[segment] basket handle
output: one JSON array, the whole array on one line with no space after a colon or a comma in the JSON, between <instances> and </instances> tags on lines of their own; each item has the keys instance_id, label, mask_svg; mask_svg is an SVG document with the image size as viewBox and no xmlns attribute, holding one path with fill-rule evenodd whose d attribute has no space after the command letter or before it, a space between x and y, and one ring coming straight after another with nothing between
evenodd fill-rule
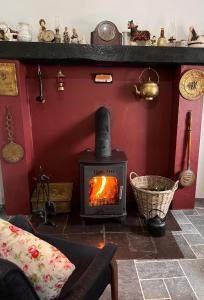
<instances>
[{"instance_id":1,"label":"basket handle","mask_svg":"<svg viewBox=\"0 0 204 300\"><path fill-rule=\"evenodd\" d=\"M148 214L149 216L152 211L157 211L161 212L164 216L165 219L166 215L163 211L159 209L154 208L152 209L148 212Z\"/></svg>"},{"instance_id":2,"label":"basket handle","mask_svg":"<svg viewBox=\"0 0 204 300\"><path fill-rule=\"evenodd\" d=\"M129 176L130 180L134 180L132 179L139 176L137 173L133 172L131 172ZM133 178L133 176L134 176L134 177Z\"/></svg>"},{"instance_id":3,"label":"basket handle","mask_svg":"<svg viewBox=\"0 0 204 300\"><path fill-rule=\"evenodd\" d=\"M177 180L174 184L172 190L174 193L178 188L179 180Z\"/></svg>"}]
</instances>

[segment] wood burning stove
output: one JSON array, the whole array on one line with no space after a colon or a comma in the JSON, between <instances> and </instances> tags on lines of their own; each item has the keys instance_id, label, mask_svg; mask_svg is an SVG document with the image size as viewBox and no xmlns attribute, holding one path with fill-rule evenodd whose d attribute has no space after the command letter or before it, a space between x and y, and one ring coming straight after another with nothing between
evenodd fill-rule
<instances>
[{"instance_id":1,"label":"wood burning stove","mask_svg":"<svg viewBox=\"0 0 204 300\"><path fill-rule=\"evenodd\" d=\"M88 149L80 154L79 160L80 164L80 216L84 218L111 218L115 217L124 219L127 214L126 211L126 185L127 163L127 159L124 152L116 150L111 151L110 132L110 112L104 107L102 107L96 111L96 129L95 148L95 152Z\"/></svg>"}]
</instances>

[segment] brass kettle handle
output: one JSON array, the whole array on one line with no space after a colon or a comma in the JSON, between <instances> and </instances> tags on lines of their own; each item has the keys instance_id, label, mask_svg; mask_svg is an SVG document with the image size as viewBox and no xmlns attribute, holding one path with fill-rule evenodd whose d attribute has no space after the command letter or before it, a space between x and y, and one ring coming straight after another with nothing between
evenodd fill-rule
<instances>
[{"instance_id":1,"label":"brass kettle handle","mask_svg":"<svg viewBox=\"0 0 204 300\"><path fill-rule=\"evenodd\" d=\"M141 85L143 83L141 79L142 79L143 74L148 70L150 71L150 70L154 72L157 76L157 84L159 84L159 76L156 70L150 67L146 68L141 72L141 73L139 77L139 81ZM150 80L150 77L149 78Z\"/></svg>"}]
</instances>

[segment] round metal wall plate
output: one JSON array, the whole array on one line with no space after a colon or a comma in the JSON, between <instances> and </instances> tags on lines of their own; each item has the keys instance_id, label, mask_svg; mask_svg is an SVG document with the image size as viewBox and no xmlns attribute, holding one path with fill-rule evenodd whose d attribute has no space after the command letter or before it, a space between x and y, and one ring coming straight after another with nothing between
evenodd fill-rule
<instances>
[{"instance_id":1,"label":"round metal wall plate","mask_svg":"<svg viewBox=\"0 0 204 300\"><path fill-rule=\"evenodd\" d=\"M179 84L179 90L182 96L183 97L188 100L192 101L194 100L198 100L204 92L204 72L200 70L193 69L184 73L181 78Z\"/></svg>"}]
</instances>

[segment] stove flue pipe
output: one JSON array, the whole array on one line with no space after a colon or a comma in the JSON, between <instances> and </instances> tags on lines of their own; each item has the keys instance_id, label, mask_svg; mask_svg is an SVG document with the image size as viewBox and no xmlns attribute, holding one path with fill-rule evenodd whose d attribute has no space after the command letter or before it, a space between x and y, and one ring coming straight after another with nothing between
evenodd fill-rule
<instances>
[{"instance_id":1,"label":"stove flue pipe","mask_svg":"<svg viewBox=\"0 0 204 300\"><path fill-rule=\"evenodd\" d=\"M96 111L95 116L95 154L97 158L111 157L111 146L110 127L110 114L109 110L105 107L101 107Z\"/></svg>"}]
</instances>

